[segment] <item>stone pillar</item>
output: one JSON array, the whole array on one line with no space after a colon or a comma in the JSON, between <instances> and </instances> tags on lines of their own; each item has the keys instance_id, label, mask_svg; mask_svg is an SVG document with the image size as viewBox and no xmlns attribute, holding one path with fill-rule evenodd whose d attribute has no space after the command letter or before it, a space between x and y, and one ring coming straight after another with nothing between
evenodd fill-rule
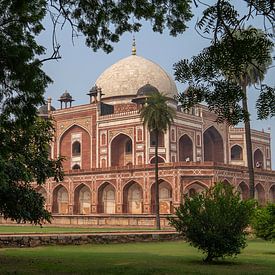
<instances>
[{"instance_id":1,"label":"stone pillar","mask_svg":"<svg viewBox=\"0 0 275 275\"><path fill-rule=\"evenodd\" d=\"M74 209L73 204L69 204L68 209L68 214L73 214L73 207Z\"/></svg>"},{"instance_id":2,"label":"stone pillar","mask_svg":"<svg viewBox=\"0 0 275 275\"><path fill-rule=\"evenodd\" d=\"M116 204L116 213L122 214L121 213L123 212L123 208L122 204Z\"/></svg>"},{"instance_id":3,"label":"stone pillar","mask_svg":"<svg viewBox=\"0 0 275 275\"><path fill-rule=\"evenodd\" d=\"M151 204L147 203L145 203L143 207L144 208L143 212L146 214L151 214Z\"/></svg>"},{"instance_id":4,"label":"stone pillar","mask_svg":"<svg viewBox=\"0 0 275 275\"><path fill-rule=\"evenodd\" d=\"M97 204L91 204L91 212L92 214L96 214L97 212Z\"/></svg>"}]
</instances>

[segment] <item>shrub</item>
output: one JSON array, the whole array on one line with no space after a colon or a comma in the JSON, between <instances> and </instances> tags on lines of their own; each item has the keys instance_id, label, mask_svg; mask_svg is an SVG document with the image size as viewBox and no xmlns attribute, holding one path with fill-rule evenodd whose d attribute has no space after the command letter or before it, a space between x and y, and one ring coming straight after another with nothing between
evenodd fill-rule
<instances>
[{"instance_id":1,"label":"shrub","mask_svg":"<svg viewBox=\"0 0 275 275\"><path fill-rule=\"evenodd\" d=\"M191 197L185 196L185 201L176 210L176 217L169 217L170 224L179 232L184 235L187 241L193 246L201 250L207 254L204 261L209 262L225 256L233 256L239 254L241 249L246 246L246 234L245 230L249 224L254 208L255 203L254 200L244 201L241 200L239 192L235 191L232 186L226 186L221 183L217 184L201 194L196 194Z\"/></svg>"},{"instance_id":2,"label":"shrub","mask_svg":"<svg viewBox=\"0 0 275 275\"><path fill-rule=\"evenodd\" d=\"M252 227L257 237L261 238L265 240L275 240L275 206L274 202L272 205L271 203L264 207L260 208L260 207L256 210L252 220Z\"/></svg>"}]
</instances>

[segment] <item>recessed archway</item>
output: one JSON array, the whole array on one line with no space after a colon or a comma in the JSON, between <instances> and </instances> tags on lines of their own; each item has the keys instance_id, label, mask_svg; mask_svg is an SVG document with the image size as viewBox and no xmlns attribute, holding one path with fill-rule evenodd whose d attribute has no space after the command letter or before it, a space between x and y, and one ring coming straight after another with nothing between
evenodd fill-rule
<instances>
[{"instance_id":1,"label":"recessed archway","mask_svg":"<svg viewBox=\"0 0 275 275\"><path fill-rule=\"evenodd\" d=\"M240 194L242 200L245 200L249 198L249 189L248 185L244 182L241 182L238 186L237 190L241 193Z\"/></svg>"},{"instance_id":2,"label":"recessed archway","mask_svg":"<svg viewBox=\"0 0 275 275\"><path fill-rule=\"evenodd\" d=\"M269 202L274 203L275 203L275 184L273 185L272 185L269 191Z\"/></svg>"},{"instance_id":3,"label":"recessed archway","mask_svg":"<svg viewBox=\"0 0 275 275\"><path fill-rule=\"evenodd\" d=\"M60 185L56 187L53 192L53 204L52 211L53 213L64 214L68 214L69 198L67 189L62 185Z\"/></svg>"},{"instance_id":4,"label":"recessed archway","mask_svg":"<svg viewBox=\"0 0 275 275\"><path fill-rule=\"evenodd\" d=\"M190 184L185 188L185 192L183 192L189 196L189 197L193 197L195 194L203 192L208 188L203 184L201 182L195 181Z\"/></svg>"},{"instance_id":5,"label":"recessed archway","mask_svg":"<svg viewBox=\"0 0 275 275\"><path fill-rule=\"evenodd\" d=\"M188 135L184 134L179 140L179 161L193 161L193 143L191 139Z\"/></svg>"},{"instance_id":6,"label":"recessed archway","mask_svg":"<svg viewBox=\"0 0 275 275\"><path fill-rule=\"evenodd\" d=\"M133 162L132 141L132 139L128 136L124 134L120 134L114 138L111 143L111 166L123 166L127 165L127 163Z\"/></svg>"},{"instance_id":7,"label":"recessed archway","mask_svg":"<svg viewBox=\"0 0 275 275\"><path fill-rule=\"evenodd\" d=\"M90 190L86 185L82 184L75 189L74 194L74 213L77 214L90 214L91 212L91 194Z\"/></svg>"},{"instance_id":8,"label":"recessed archway","mask_svg":"<svg viewBox=\"0 0 275 275\"><path fill-rule=\"evenodd\" d=\"M231 159L232 161L237 160L243 160L243 152L242 147L238 145L235 145L231 147Z\"/></svg>"},{"instance_id":9,"label":"recessed archway","mask_svg":"<svg viewBox=\"0 0 275 275\"><path fill-rule=\"evenodd\" d=\"M103 184L102 184L98 190L98 213L114 214L116 211L116 194L115 189L113 185L107 182Z\"/></svg>"},{"instance_id":10,"label":"recessed archway","mask_svg":"<svg viewBox=\"0 0 275 275\"><path fill-rule=\"evenodd\" d=\"M204 161L224 162L224 152L223 141L222 137L215 127L213 126L212 126L206 130L203 135L204 143Z\"/></svg>"},{"instance_id":11,"label":"recessed archway","mask_svg":"<svg viewBox=\"0 0 275 275\"><path fill-rule=\"evenodd\" d=\"M159 180L159 209L161 214L169 214L171 213L172 199L172 189L171 185L167 181L161 180ZM153 183L151 187L151 210L154 215L155 212L155 183Z\"/></svg>"},{"instance_id":12,"label":"recessed archway","mask_svg":"<svg viewBox=\"0 0 275 275\"><path fill-rule=\"evenodd\" d=\"M256 149L258 150L255 150L254 155L254 167L259 168L263 168L264 160L262 151L260 149Z\"/></svg>"},{"instance_id":13,"label":"recessed archway","mask_svg":"<svg viewBox=\"0 0 275 275\"><path fill-rule=\"evenodd\" d=\"M265 203L265 194L263 186L259 183L258 183L255 188L255 197L256 199L260 205L264 205Z\"/></svg>"},{"instance_id":14,"label":"recessed archway","mask_svg":"<svg viewBox=\"0 0 275 275\"><path fill-rule=\"evenodd\" d=\"M130 181L130 182L126 184L123 190L123 212L125 213L138 214L142 214L143 210L143 192L142 188L138 183L134 181Z\"/></svg>"},{"instance_id":15,"label":"recessed archway","mask_svg":"<svg viewBox=\"0 0 275 275\"><path fill-rule=\"evenodd\" d=\"M164 147L164 134L163 132L159 132L158 139L158 147ZM155 147L156 143L156 139L155 132L150 132L150 145L151 147Z\"/></svg>"},{"instance_id":16,"label":"recessed archway","mask_svg":"<svg viewBox=\"0 0 275 275\"><path fill-rule=\"evenodd\" d=\"M165 161L162 157L158 156L158 163L164 163ZM150 164L155 164L155 157L154 157L150 160Z\"/></svg>"}]
</instances>

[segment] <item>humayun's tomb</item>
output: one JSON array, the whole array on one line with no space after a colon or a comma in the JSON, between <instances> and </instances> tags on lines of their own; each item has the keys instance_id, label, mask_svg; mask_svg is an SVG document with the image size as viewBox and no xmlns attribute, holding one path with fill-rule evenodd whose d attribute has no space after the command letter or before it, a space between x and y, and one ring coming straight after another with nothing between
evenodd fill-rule
<instances>
[{"instance_id":1,"label":"humayun's tomb","mask_svg":"<svg viewBox=\"0 0 275 275\"><path fill-rule=\"evenodd\" d=\"M39 109L40 116L53 118L55 126L54 140L51 146L51 157L64 156L64 181L58 183L51 179L44 185L37 189L46 199L46 208L54 215L53 223L60 224L104 226L154 226L154 152L155 140L140 119L139 110L146 96L156 88L170 98L169 104L176 109L176 117L168 131L159 136L159 169L160 210L162 218L162 225L167 225L166 214L172 213L175 207L179 206L184 194L190 195L203 190L218 181L233 185L240 191L243 198L247 198L249 194L249 187L244 129L216 123L216 116L203 105L198 105L187 112L182 110L175 97L178 93L174 80L158 65L151 61L136 55L134 47L132 55L119 61L103 72L87 95L88 105L72 106L73 99L67 91L60 98L60 109L55 110L51 105L51 100ZM271 153L270 134L252 129L253 159L255 170L255 194L260 204L275 200L275 171L271 171Z\"/></svg>"}]
</instances>

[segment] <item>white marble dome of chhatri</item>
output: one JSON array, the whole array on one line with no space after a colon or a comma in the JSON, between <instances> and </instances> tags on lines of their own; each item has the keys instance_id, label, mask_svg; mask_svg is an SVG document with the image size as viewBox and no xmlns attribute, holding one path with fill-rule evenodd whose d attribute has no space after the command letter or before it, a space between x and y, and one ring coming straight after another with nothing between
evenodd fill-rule
<instances>
[{"instance_id":1,"label":"white marble dome of chhatri","mask_svg":"<svg viewBox=\"0 0 275 275\"><path fill-rule=\"evenodd\" d=\"M173 98L178 94L176 85L173 79L160 66L153 62L140 56L134 55L129 56L129 57L122 59L105 70L96 81L96 85L102 89L102 93L104 94L103 99L107 98L116 97L135 96L139 88L147 84L154 86L162 93L166 94L166 96Z\"/></svg>"}]
</instances>

